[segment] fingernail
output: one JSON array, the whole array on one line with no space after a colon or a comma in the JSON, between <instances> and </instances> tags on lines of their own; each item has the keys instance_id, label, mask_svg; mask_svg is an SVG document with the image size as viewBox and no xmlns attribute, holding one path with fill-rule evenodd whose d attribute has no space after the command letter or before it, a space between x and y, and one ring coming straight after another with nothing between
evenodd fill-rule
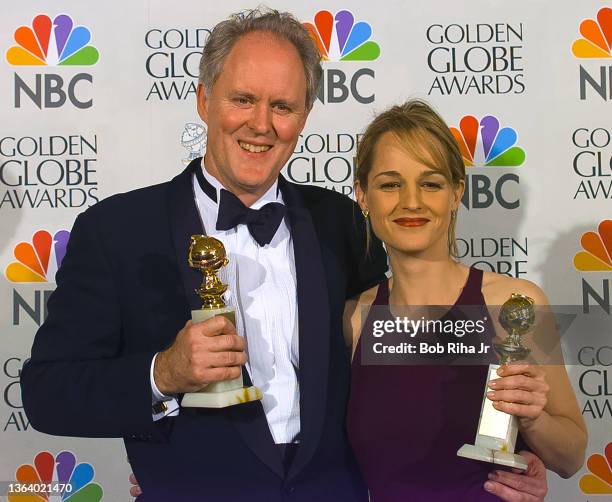
<instances>
[{"instance_id":1,"label":"fingernail","mask_svg":"<svg viewBox=\"0 0 612 502\"><path fill-rule=\"evenodd\" d=\"M498 383L496 380L491 380L493 381L490 381L488 385L490 385L488 386L494 389L497 387Z\"/></svg>"},{"instance_id":2,"label":"fingernail","mask_svg":"<svg viewBox=\"0 0 612 502\"><path fill-rule=\"evenodd\" d=\"M487 392L487 396L489 399L493 399L495 396L495 392L493 391L489 391Z\"/></svg>"},{"instance_id":3,"label":"fingernail","mask_svg":"<svg viewBox=\"0 0 612 502\"><path fill-rule=\"evenodd\" d=\"M493 484L491 482L487 481L484 485L484 489L488 492L492 492L493 490Z\"/></svg>"},{"instance_id":4,"label":"fingernail","mask_svg":"<svg viewBox=\"0 0 612 502\"><path fill-rule=\"evenodd\" d=\"M491 472L489 473L488 474L488 479L493 480L497 480L498 478L498 474L497 476L496 472Z\"/></svg>"},{"instance_id":5,"label":"fingernail","mask_svg":"<svg viewBox=\"0 0 612 502\"><path fill-rule=\"evenodd\" d=\"M504 368L503 367L499 367L497 370L497 374L501 376L502 376L504 372Z\"/></svg>"}]
</instances>

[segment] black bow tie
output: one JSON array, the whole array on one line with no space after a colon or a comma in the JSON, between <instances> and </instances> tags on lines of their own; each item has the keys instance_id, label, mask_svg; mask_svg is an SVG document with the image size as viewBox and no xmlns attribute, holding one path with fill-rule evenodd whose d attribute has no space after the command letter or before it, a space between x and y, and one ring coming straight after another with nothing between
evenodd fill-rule
<instances>
[{"instance_id":1,"label":"black bow tie","mask_svg":"<svg viewBox=\"0 0 612 502\"><path fill-rule=\"evenodd\" d=\"M286 213L286 208L283 204L275 202L269 203L257 210L246 207L239 198L225 189L221 189L216 226L216 230L228 230L240 224L246 224L250 233L259 245L263 246L271 242ZM216 191L203 175L202 170L198 168L196 172L197 181L202 189L213 201L217 202Z\"/></svg>"},{"instance_id":2,"label":"black bow tie","mask_svg":"<svg viewBox=\"0 0 612 502\"><path fill-rule=\"evenodd\" d=\"M246 207L239 198L229 191L222 189L220 192L220 197L218 215L216 225L216 230L228 230L235 227L240 224L246 224L250 233L260 246L263 246L270 243L286 213L286 208L283 204L276 202L267 203L261 209L257 210Z\"/></svg>"}]
</instances>

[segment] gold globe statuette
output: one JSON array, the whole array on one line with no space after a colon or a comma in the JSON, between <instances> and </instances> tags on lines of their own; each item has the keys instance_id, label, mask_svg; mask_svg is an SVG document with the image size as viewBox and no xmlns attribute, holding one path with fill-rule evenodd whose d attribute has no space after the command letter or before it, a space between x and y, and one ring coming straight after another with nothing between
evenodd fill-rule
<instances>
[{"instance_id":1,"label":"gold globe statuette","mask_svg":"<svg viewBox=\"0 0 612 502\"><path fill-rule=\"evenodd\" d=\"M481 410L476 437L474 444L465 444L458 450L457 455L463 457L526 470L527 462L524 457L514 453L518 429L518 421L516 417L494 408L491 400L486 397L489 381L497 378L496 370L503 364L511 363L525 359L531 352L521 344L521 337L529 332L535 321L535 300L521 294L513 293L509 299L502 305L498 320L501 325L507 333L506 338L500 343L493 343L495 350L499 357L500 364L490 364L488 370Z\"/></svg>"},{"instance_id":2,"label":"gold globe statuette","mask_svg":"<svg viewBox=\"0 0 612 502\"><path fill-rule=\"evenodd\" d=\"M192 310L192 323L202 322L215 316L220 315L225 317L235 325L235 310L227 305L222 297L229 287L216 276L220 269L229 263L223 243L216 238L204 235L192 235L188 255L188 262L191 267L200 271L203 276L202 284L195 291L202 300L202 308L197 310ZM184 394L181 407L221 408L261 399L263 393L255 386L245 387L242 375L234 379L215 382L209 384L198 392Z\"/></svg>"}]
</instances>

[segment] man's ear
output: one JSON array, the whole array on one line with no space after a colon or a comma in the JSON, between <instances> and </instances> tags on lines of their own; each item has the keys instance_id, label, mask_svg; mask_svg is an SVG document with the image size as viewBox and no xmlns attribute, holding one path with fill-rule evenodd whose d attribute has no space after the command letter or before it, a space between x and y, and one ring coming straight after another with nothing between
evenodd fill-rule
<instances>
[{"instance_id":1,"label":"man's ear","mask_svg":"<svg viewBox=\"0 0 612 502\"><path fill-rule=\"evenodd\" d=\"M362 211L367 210L368 208L365 191L363 189L359 181L355 179L354 186L356 200L359 206Z\"/></svg>"},{"instance_id":2,"label":"man's ear","mask_svg":"<svg viewBox=\"0 0 612 502\"><path fill-rule=\"evenodd\" d=\"M200 117L204 123L208 124L208 99L207 95L206 90L203 85L199 82L197 89L196 95L197 99L197 110Z\"/></svg>"}]
</instances>

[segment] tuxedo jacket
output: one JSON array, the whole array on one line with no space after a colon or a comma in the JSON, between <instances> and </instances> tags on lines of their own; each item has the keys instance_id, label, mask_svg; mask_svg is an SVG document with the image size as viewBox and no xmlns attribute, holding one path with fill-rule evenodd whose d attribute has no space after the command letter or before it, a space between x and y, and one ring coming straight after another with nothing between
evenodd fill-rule
<instances>
[{"instance_id":1,"label":"tuxedo jacket","mask_svg":"<svg viewBox=\"0 0 612 502\"><path fill-rule=\"evenodd\" d=\"M188 267L187 258L190 236L203 232L192 189L192 175L201 164L198 158L170 182L106 198L77 217L71 234L66 255L56 277L57 288L48 300L48 317L35 336L31 357L22 370L21 381L24 408L34 429L53 435L124 438L128 459L143 491L140 501L196 501L367 500L367 494L346 437L345 422L350 362L342 334L342 316L345 300L382 281L387 267L382 246L377 241L366 251L365 226L352 201L334 192L312 186L294 185L279 177L294 247L299 325L300 445L287 473L272 439L260 401L219 409L182 408L178 416L152 421L150 367L154 354L168 347L201 302L195 292L201 281L201 272ZM107 460L123 463L123 458Z\"/></svg>"}]
</instances>

